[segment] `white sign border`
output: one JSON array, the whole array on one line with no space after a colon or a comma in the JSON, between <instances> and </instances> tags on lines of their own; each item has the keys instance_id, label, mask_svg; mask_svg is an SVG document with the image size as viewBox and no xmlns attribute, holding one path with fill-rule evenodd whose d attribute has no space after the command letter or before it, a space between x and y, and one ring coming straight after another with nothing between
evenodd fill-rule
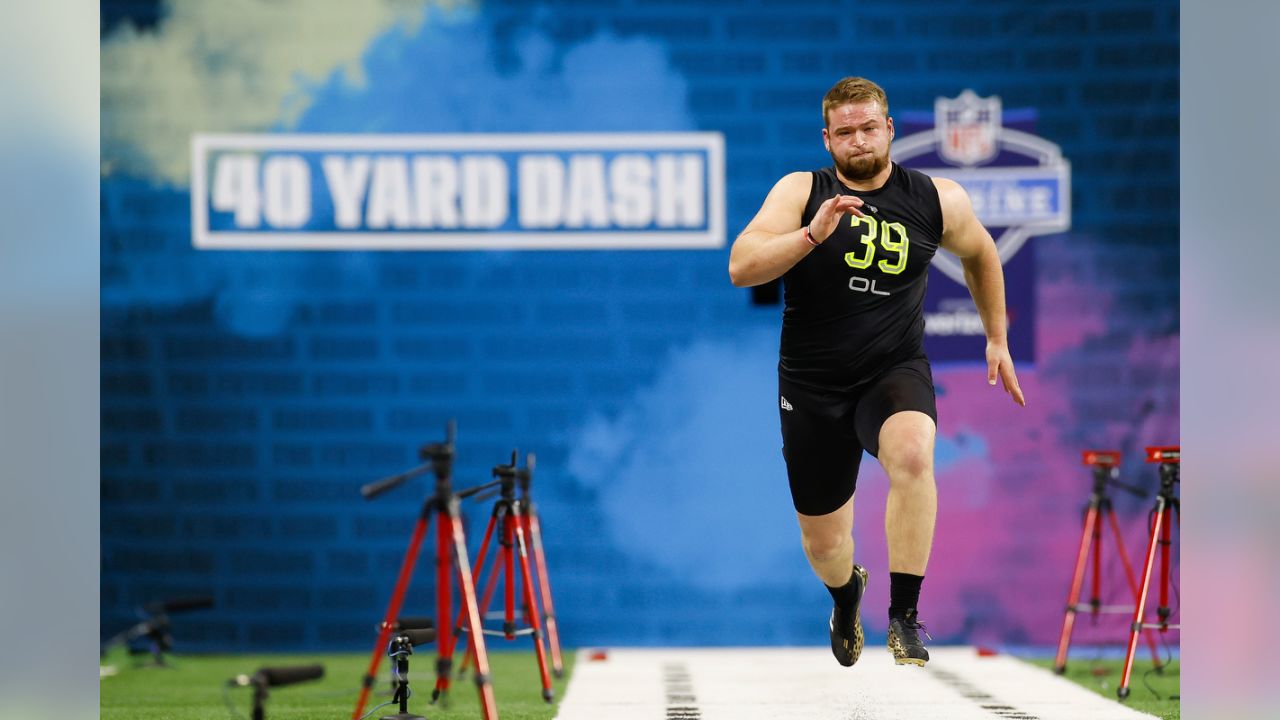
<instances>
[{"instance_id":1,"label":"white sign border","mask_svg":"<svg viewBox=\"0 0 1280 720\"><path fill-rule=\"evenodd\" d=\"M191 218L193 247L204 250L335 250L344 251L383 250L494 250L717 249L725 246L725 137L720 132L657 132L653 133L357 134L196 134L192 136ZM210 231L208 224L206 161L211 151L226 149L255 150L470 151L563 150L651 150L655 148L704 150L707 154L707 230L691 232L655 232L651 231L490 233L424 232L268 232Z\"/></svg>"}]
</instances>

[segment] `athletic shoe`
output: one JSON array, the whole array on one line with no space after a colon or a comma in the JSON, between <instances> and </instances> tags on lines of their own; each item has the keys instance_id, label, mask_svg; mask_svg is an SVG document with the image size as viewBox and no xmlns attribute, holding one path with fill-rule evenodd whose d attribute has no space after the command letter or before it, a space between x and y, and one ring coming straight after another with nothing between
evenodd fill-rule
<instances>
[{"instance_id":1,"label":"athletic shoe","mask_svg":"<svg viewBox=\"0 0 1280 720\"><path fill-rule=\"evenodd\" d=\"M853 610L853 620L851 624L839 623L837 616L837 610L834 606L829 624L832 651L840 665L848 667L856 663L864 646L864 633L860 618L860 604L865 592L868 576L867 570L855 564L853 576L859 583L858 600Z\"/></svg>"},{"instance_id":2,"label":"athletic shoe","mask_svg":"<svg viewBox=\"0 0 1280 720\"><path fill-rule=\"evenodd\" d=\"M931 639L922 623L918 622L916 609L907 610L906 616L902 618L891 617L889 623L887 646L894 658L896 664L901 665L909 664L923 667L929 659L929 654L919 636L918 632L924 632L925 636Z\"/></svg>"}]
</instances>

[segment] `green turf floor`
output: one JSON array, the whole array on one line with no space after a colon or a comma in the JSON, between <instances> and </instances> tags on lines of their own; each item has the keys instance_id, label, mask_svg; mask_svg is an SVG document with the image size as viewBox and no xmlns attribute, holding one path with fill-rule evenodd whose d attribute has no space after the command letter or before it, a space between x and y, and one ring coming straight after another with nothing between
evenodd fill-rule
<instances>
[{"instance_id":1,"label":"green turf floor","mask_svg":"<svg viewBox=\"0 0 1280 720\"><path fill-rule=\"evenodd\" d=\"M1161 674L1154 672L1150 656L1135 662L1130 683L1131 694L1124 704L1137 710L1155 715L1166 720L1180 720L1180 673L1179 662L1175 660L1168 663ZM1119 685L1124 661L1082 658L1069 660L1066 670L1066 677L1080 685L1112 700L1118 700L1116 691ZM1028 661L1039 666L1052 669L1054 663L1052 659L1038 659Z\"/></svg>"},{"instance_id":2,"label":"green turf floor","mask_svg":"<svg viewBox=\"0 0 1280 720\"><path fill-rule=\"evenodd\" d=\"M360 681L369 664L369 654L343 654L198 656L174 657L169 668L135 667L124 655L113 655L106 660L117 668L117 674L101 678L100 713L102 720L216 720L222 718L249 718L252 705L252 691L248 688L231 689L230 696L238 715L232 714L224 699L224 681L240 673L252 674L258 667L318 663L325 667L325 677L319 680L273 689L266 705L266 719L291 720L331 718L335 720L350 719L357 698ZM539 673L534 653L530 652L491 652L490 659L496 699L501 720L552 720L556 709L542 700ZM434 654L423 654L410 659L410 685L415 693L409 702L409 712L435 720L475 719L480 717L476 688L470 680L454 681L448 709L428 704L434 683ZM380 678L364 711L390 699L387 657L380 666ZM573 653L565 652L565 678L553 682L557 700L562 697L573 663ZM398 712L398 706L388 706L372 715L372 720Z\"/></svg>"}]
</instances>

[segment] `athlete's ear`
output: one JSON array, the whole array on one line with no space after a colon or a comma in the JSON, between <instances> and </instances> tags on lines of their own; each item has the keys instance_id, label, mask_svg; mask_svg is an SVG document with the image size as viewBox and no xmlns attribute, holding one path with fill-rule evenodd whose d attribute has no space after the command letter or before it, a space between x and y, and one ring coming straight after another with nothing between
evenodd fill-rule
<instances>
[{"instance_id":1,"label":"athlete's ear","mask_svg":"<svg viewBox=\"0 0 1280 720\"><path fill-rule=\"evenodd\" d=\"M829 134L828 129L824 127L822 131L823 141L824 147L828 153L830 151Z\"/></svg>"},{"instance_id":2,"label":"athlete's ear","mask_svg":"<svg viewBox=\"0 0 1280 720\"><path fill-rule=\"evenodd\" d=\"M891 141L894 136L894 126L892 117L886 117L887 123L888 135Z\"/></svg>"}]
</instances>

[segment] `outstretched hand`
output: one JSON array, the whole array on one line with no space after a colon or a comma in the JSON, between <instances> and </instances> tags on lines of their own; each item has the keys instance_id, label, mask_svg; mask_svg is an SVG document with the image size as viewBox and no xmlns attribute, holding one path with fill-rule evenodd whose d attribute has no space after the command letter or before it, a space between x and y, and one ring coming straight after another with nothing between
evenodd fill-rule
<instances>
[{"instance_id":1,"label":"outstretched hand","mask_svg":"<svg viewBox=\"0 0 1280 720\"><path fill-rule=\"evenodd\" d=\"M994 386L999 376L1005 390L1019 406L1025 407L1025 399L1017 380L1013 362L1006 344L992 341L988 341L986 348L986 358L988 369L987 376L988 384Z\"/></svg>"},{"instance_id":2,"label":"outstretched hand","mask_svg":"<svg viewBox=\"0 0 1280 720\"><path fill-rule=\"evenodd\" d=\"M820 205L809 226L810 232L815 242L822 243L834 232L837 224L844 214L849 213L860 217L864 216L860 209L863 204L862 199L852 195L845 195L841 194L828 199Z\"/></svg>"}]
</instances>

